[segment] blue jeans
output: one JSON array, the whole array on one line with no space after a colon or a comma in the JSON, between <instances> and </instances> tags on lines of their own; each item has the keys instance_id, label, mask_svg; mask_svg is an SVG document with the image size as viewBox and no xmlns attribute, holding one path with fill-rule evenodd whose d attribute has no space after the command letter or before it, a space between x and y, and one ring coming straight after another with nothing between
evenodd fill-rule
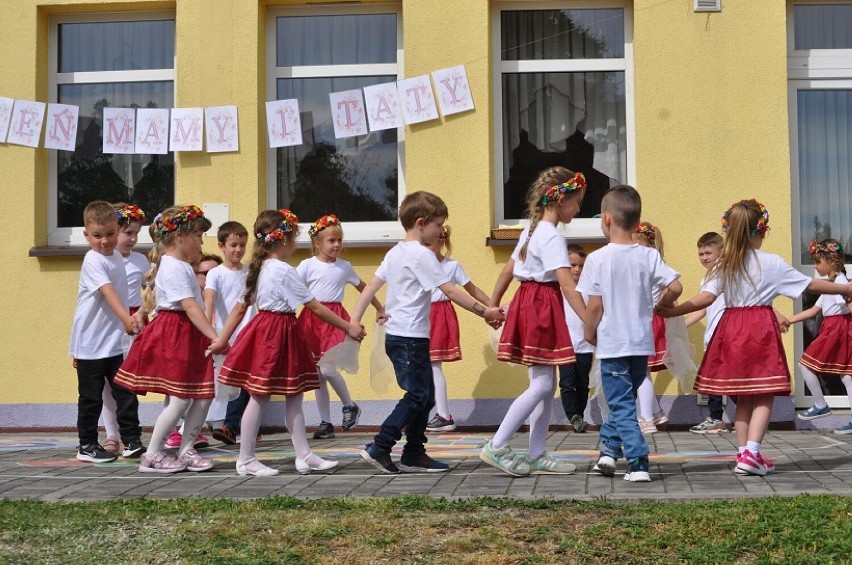
<instances>
[{"instance_id":1,"label":"blue jeans","mask_svg":"<svg viewBox=\"0 0 852 565\"><path fill-rule=\"evenodd\" d=\"M403 427L406 431L406 444L403 451L403 456L416 457L425 452L426 437L425 433L429 414L434 405L435 392L430 359L429 338L416 338L396 336L388 334L386 338L385 350L393 364L398 385L406 393L383 423L378 434L374 438L374 445L382 453L390 453L392 447L401 439Z\"/></svg>"},{"instance_id":2,"label":"blue jeans","mask_svg":"<svg viewBox=\"0 0 852 565\"><path fill-rule=\"evenodd\" d=\"M639 428L636 411L636 393L647 374L647 356L629 356L620 358L601 359L601 374L603 390L610 412L600 431L601 453L617 459L623 455L630 462L639 457L646 457L649 453L648 445Z\"/></svg>"}]
</instances>

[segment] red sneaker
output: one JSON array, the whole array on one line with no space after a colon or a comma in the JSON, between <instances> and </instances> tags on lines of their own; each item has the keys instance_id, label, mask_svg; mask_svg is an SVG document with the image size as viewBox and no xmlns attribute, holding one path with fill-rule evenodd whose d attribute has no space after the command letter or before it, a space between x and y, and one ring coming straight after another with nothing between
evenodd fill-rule
<instances>
[{"instance_id":1,"label":"red sneaker","mask_svg":"<svg viewBox=\"0 0 852 565\"><path fill-rule=\"evenodd\" d=\"M750 475L764 476L769 472L763 460L758 453L757 457L749 450L747 449L738 455L738 459L736 469Z\"/></svg>"}]
</instances>

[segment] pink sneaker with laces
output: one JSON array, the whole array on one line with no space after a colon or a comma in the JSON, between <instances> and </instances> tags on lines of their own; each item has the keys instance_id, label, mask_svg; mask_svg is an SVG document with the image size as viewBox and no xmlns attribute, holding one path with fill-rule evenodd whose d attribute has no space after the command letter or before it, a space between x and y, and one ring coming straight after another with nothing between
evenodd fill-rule
<instances>
[{"instance_id":1,"label":"pink sneaker with laces","mask_svg":"<svg viewBox=\"0 0 852 565\"><path fill-rule=\"evenodd\" d=\"M774 471L774 464L763 459L759 453L756 455L747 449L737 456L737 462L735 470L738 474L746 474L751 475L764 476Z\"/></svg>"}]
</instances>

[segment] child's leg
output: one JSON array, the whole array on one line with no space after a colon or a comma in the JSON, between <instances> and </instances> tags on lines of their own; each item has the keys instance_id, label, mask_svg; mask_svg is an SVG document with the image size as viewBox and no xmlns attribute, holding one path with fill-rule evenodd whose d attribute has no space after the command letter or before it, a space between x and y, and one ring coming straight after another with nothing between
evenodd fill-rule
<instances>
[{"instance_id":1,"label":"child's leg","mask_svg":"<svg viewBox=\"0 0 852 565\"><path fill-rule=\"evenodd\" d=\"M528 368L530 383L529 388L513 402L498 429L492 440L492 445L495 449L499 449L507 445L522 424L531 416L538 405L548 396L552 399L555 390L554 373L552 366L533 365Z\"/></svg>"},{"instance_id":2,"label":"child's leg","mask_svg":"<svg viewBox=\"0 0 852 565\"><path fill-rule=\"evenodd\" d=\"M852 408L852 375L845 375L840 379L844 385L846 389L849 402Z\"/></svg>"},{"instance_id":3,"label":"child's leg","mask_svg":"<svg viewBox=\"0 0 852 565\"><path fill-rule=\"evenodd\" d=\"M593 354L589 353L576 354L575 372L576 376L575 387L576 385L575 396L575 402L577 413L580 417L584 417L589 397L589 378L591 369L593 362Z\"/></svg>"},{"instance_id":4,"label":"child's leg","mask_svg":"<svg viewBox=\"0 0 852 565\"><path fill-rule=\"evenodd\" d=\"M191 403L191 399L185 399L174 397L168 397L169 401L167 405L156 420L147 452L148 457L153 457L163 449L166 438L186 411Z\"/></svg>"},{"instance_id":5,"label":"child's leg","mask_svg":"<svg viewBox=\"0 0 852 565\"><path fill-rule=\"evenodd\" d=\"M123 356L119 355L114 358L90 360L77 359L78 392L78 407L77 426L80 445L84 446L98 442L98 421L103 405L103 390L107 375L117 360L119 367Z\"/></svg>"},{"instance_id":6,"label":"child's leg","mask_svg":"<svg viewBox=\"0 0 852 565\"><path fill-rule=\"evenodd\" d=\"M315 392L316 403L320 416L322 422L331 422L330 409L330 396L328 390L328 386L326 377L322 371L318 368L317 370L319 378L319 387Z\"/></svg>"},{"instance_id":7,"label":"child's leg","mask_svg":"<svg viewBox=\"0 0 852 565\"><path fill-rule=\"evenodd\" d=\"M646 421L654 421L655 404L658 407L653 381L651 379L647 373L637 391L639 410L639 417Z\"/></svg>"},{"instance_id":8,"label":"child's leg","mask_svg":"<svg viewBox=\"0 0 852 565\"><path fill-rule=\"evenodd\" d=\"M551 417L552 403L556 388L555 367L549 366L545 366L541 368L547 370L551 375L542 377L542 384L549 380L550 386L549 393L545 392L544 396L541 400L534 408L530 416L530 429L528 459L533 461L541 455L545 450L545 445L549 429Z\"/></svg>"},{"instance_id":9,"label":"child's leg","mask_svg":"<svg viewBox=\"0 0 852 565\"><path fill-rule=\"evenodd\" d=\"M752 416L754 395L738 395L738 399L736 405L736 411L735 416L737 440L738 448L743 449L746 445L748 440L750 423Z\"/></svg>"},{"instance_id":10,"label":"child's leg","mask_svg":"<svg viewBox=\"0 0 852 565\"><path fill-rule=\"evenodd\" d=\"M104 426L107 438L119 439L119 428L117 418L117 407L115 399L113 397L112 388L108 382L106 382L103 389L102 396L103 405L101 413L101 420Z\"/></svg>"},{"instance_id":11,"label":"child's leg","mask_svg":"<svg viewBox=\"0 0 852 565\"><path fill-rule=\"evenodd\" d=\"M723 412L724 412L722 400L723 400L721 395L708 395L708 405L709 413L710 417L714 420L723 420Z\"/></svg>"},{"instance_id":12,"label":"child's leg","mask_svg":"<svg viewBox=\"0 0 852 565\"><path fill-rule=\"evenodd\" d=\"M799 367L801 371L804 380L814 400L814 406L820 409L825 408L827 405L819 379L816 374L807 367L799 363Z\"/></svg>"},{"instance_id":13,"label":"child's leg","mask_svg":"<svg viewBox=\"0 0 852 565\"><path fill-rule=\"evenodd\" d=\"M256 442L263 412L270 399L269 395L256 395L252 394L243 412L242 418L240 426L241 432L240 447L238 461L246 466L249 471L256 471L251 465L254 463L260 464L256 461Z\"/></svg>"},{"instance_id":14,"label":"child's leg","mask_svg":"<svg viewBox=\"0 0 852 565\"><path fill-rule=\"evenodd\" d=\"M113 383L115 375L120 367L120 362L116 362L114 366L114 371L107 375L107 386L104 388L110 390L112 403L115 407L116 418L119 429L119 435L126 448L132 442L139 442L141 437L141 428L139 423L138 410L139 403L137 395L121 386Z\"/></svg>"},{"instance_id":15,"label":"child's leg","mask_svg":"<svg viewBox=\"0 0 852 565\"><path fill-rule=\"evenodd\" d=\"M647 374L647 370L643 373L642 362L647 366L647 356L632 356L623 358L605 359L601 360L602 385L610 413L601 430L601 452L615 459L623 454L629 461L639 457L646 457L650 450L640 430L636 415L636 395Z\"/></svg>"},{"instance_id":16,"label":"child's leg","mask_svg":"<svg viewBox=\"0 0 852 565\"><path fill-rule=\"evenodd\" d=\"M558 385L560 390L560 398L565 414L569 421L578 413L578 409L577 402L578 398L577 387L578 376L576 363L565 365L560 365L558 369L559 373Z\"/></svg>"},{"instance_id":17,"label":"child's leg","mask_svg":"<svg viewBox=\"0 0 852 565\"><path fill-rule=\"evenodd\" d=\"M242 388L239 395L236 399L229 401L224 426L228 428L236 436L240 434L241 428L241 421L247 406L251 395Z\"/></svg>"},{"instance_id":18,"label":"child's leg","mask_svg":"<svg viewBox=\"0 0 852 565\"><path fill-rule=\"evenodd\" d=\"M435 391L435 399L436 413L445 419L450 419L451 415L448 406L448 394L446 380L442 368L442 362L431 362L432 373Z\"/></svg>"},{"instance_id":19,"label":"child's leg","mask_svg":"<svg viewBox=\"0 0 852 565\"><path fill-rule=\"evenodd\" d=\"M205 421L211 403L213 399L193 399L187 411L186 412L179 455L182 455L189 450L194 448L196 438L200 433Z\"/></svg>"},{"instance_id":20,"label":"child's leg","mask_svg":"<svg viewBox=\"0 0 852 565\"><path fill-rule=\"evenodd\" d=\"M338 396L344 406L351 406L354 404L350 395L345 379L336 371L330 371L326 372L321 372L322 375Z\"/></svg>"},{"instance_id":21,"label":"child's leg","mask_svg":"<svg viewBox=\"0 0 852 565\"><path fill-rule=\"evenodd\" d=\"M747 444L758 444L753 446L752 451L759 454L759 445L764 439L770 420L774 399L774 395L770 394L760 394L753 397L752 415L749 423Z\"/></svg>"}]
</instances>

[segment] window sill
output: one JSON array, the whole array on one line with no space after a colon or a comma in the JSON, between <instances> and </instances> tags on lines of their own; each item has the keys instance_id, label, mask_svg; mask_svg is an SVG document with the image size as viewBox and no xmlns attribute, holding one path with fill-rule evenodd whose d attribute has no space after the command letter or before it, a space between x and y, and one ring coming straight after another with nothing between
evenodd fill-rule
<instances>
[{"instance_id":1,"label":"window sill","mask_svg":"<svg viewBox=\"0 0 852 565\"><path fill-rule=\"evenodd\" d=\"M591 236L587 237L565 237L566 243L570 243L582 245L605 245L607 242L605 236ZM496 239L491 237L487 237L484 244L488 247L513 247L518 244L518 239Z\"/></svg>"},{"instance_id":2,"label":"window sill","mask_svg":"<svg viewBox=\"0 0 852 565\"><path fill-rule=\"evenodd\" d=\"M89 251L90 247L86 245L48 245L46 246L38 246L30 248L28 255L31 257L82 257ZM143 254L147 254L151 248L151 244L140 244L135 247L134 250Z\"/></svg>"}]
</instances>

